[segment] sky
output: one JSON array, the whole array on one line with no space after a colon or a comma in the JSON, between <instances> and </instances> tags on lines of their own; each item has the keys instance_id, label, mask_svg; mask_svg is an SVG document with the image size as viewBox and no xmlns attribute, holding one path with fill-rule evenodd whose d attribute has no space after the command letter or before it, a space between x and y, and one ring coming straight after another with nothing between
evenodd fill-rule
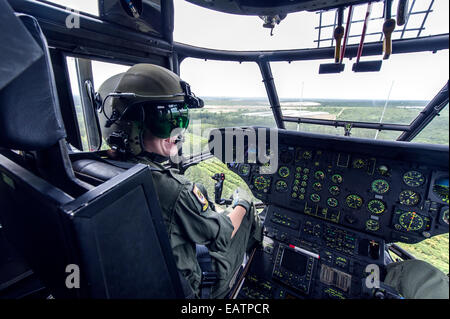
<instances>
[{"instance_id":1,"label":"sky","mask_svg":"<svg viewBox=\"0 0 450 319\"><path fill-rule=\"evenodd\" d=\"M399 99L418 99L430 100L444 85L449 77L448 49L434 54L430 52L410 54L392 55L389 60L383 61L381 72L371 73L355 73L350 70L355 61L345 60L345 71L339 74L327 75L319 75L318 71L320 63L332 63L332 59L320 61L284 62L271 63L279 98L312 98ZM274 30L274 35L270 37L270 30L262 27L262 20L253 16L230 15L202 8L182 0L174 0L175 8L175 26L174 37L175 41L209 48L231 50L267 50L309 48L316 47L317 32L314 28L318 23L319 15L307 12L289 14ZM261 75L256 64L246 63L207 61L195 59L186 59L181 65L181 78L190 83L194 92L200 96L266 97ZM445 0L436 0L422 36L449 32L449 2ZM114 74L125 71L126 67L96 62L93 64L95 85L97 89L103 81ZM51 0L62 5L98 15L97 0ZM368 32L376 32L381 30L382 20L370 22ZM355 6L354 19L364 16L367 5ZM374 3L371 17L381 16L382 3ZM415 6L416 10L426 9L431 0L419 0ZM417 15L410 18L410 27L419 27L422 19ZM324 21L334 22L334 11L324 13ZM361 33L362 24L352 26L351 35ZM382 56L362 57L361 61L381 60ZM360 38L354 37L350 43L357 43ZM393 9L394 13L398 0L394 0ZM374 36L366 41L375 41Z\"/></svg>"}]
</instances>

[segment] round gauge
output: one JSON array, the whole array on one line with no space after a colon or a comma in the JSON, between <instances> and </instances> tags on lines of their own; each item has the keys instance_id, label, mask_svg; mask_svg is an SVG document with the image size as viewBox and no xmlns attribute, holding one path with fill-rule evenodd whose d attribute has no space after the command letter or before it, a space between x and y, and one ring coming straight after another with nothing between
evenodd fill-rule
<instances>
[{"instance_id":1,"label":"round gauge","mask_svg":"<svg viewBox=\"0 0 450 319\"><path fill-rule=\"evenodd\" d=\"M377 169L378 173L383 176L387 176L391 175L389 173L389 168L385 165L380 165Z\"/></svg>"},{"instance_id":2,"label":"round gauge","mask_svg":"<svg viewBox=\"0 0 450 319\"><path fill-rule=\"evenodd\" d=\"M417 171L407 171L403 176L403 180L405 184L411 187L417 187L421 186L425 182L425 178L423 174Z\"/></svg>"},{"instance_id":3,"label":"round gauge","mask_svg":"<svg viewBox=\"0 0 450 319\"><path fill-rule=\"evenodd\" d=\"M363 204L363 200L362 199L359 195L353 194L350 195L346 197L346 202L348 206L349 207L353 209L357 209L361 208Z\"/></svg>"},{"instance_id":4,"label":"round gauge","mask_svg":"<svg viewBox=\"0 0 450 319\"><path fill-rule=\"evenodd\" d=\"M286 182L282 180L280 180L276 182L275 187L276 191L279 192L286 192L288 190L288 186Z\"/></svg>"},{"instance_id":5,"label":"round gauge","mask_svg":"<svg viewBox=\"0 0 450 319\"><path fill-rule=\"evenodd\" d=\"M378 179L374 181L373 180L371 187L372 191L378 194L382 194L386 193L389 189L389 183L386 181L382 179Z\"/></svg>"},{"instance_id":6,"label":"round gauge","mask_svg":"<svg viewBox=\"0 0 450 319\"><path fill-rule=\"evenodd\" d=\"M444 223L448 225L449 223L449 208L447 207L445 207L442 212L441 219Z\"/></svg>"},{"instance_id":7,"label":"round gauge","mask_svg":"<svg viewBox=\"0 0 450 319\"><path fill-rule=\"evenodd\" d=\"M334 198L331 197L327 199L327 203L330 207L334 207L333 208L338 206L338 200Z\"/></svg>"},{"instance_id":8,"label":"round gauge","mask_svg":"<svg viewBox=\"0 0 450 319\"><path fill-rule=\"evenodd\" d=\"M420 195L417 193L411 190L405 190L400 193L399 198L400 204L410 206L414 206L418 204L420 200Z\"/></svg>"},{"instance_id":9,"label":"round gauge","mask_svg":"<svg viewBox=\"0 0 450 319\"><path fill-rule=\"evenodd\" d=\"M432 188L433 194L439 198L443 203L449 204L449 181L448 177L446 178L441 178L435 181L435 182Z\"/></svg>"},{"instance_id":10,"label":"round gauge","mask_svg":"<svg viewBox=\"0 0 450 319\"><path fill-rule=\"evenodd\" d=\"M320 201L321 198L320 195L313 193L313 195L312 193L310 197L311 201L312 201L316 203Z\"/></svg>"},{"instance_id":11,"label":"round gauge","mask_svg":"<svg viewBox=\"0 0 450 319\"><path fill-rule=\"evenodd\" d=\"M263 176L259 176L254 179L254 183L253 183L257 190L264 190L268 188L269 188L270 184L270 179Z\"/></svg>"},{"instance_id":12,"label":"round gauge","mask_svg":"<svg viewBox=\"0 0 450 319\"><path fill-rule=\"evenodd\" d=\"M375 220L370 219L366 221L366 229L370 231L375 231L379 230L380 226L379 222Z\"/></svg>"},{"instance_id":13,"label":"round gauge","mask_svg":"<svg viewBox=\"0 0 450 319\"><path fill-rule=\"evenodd\" d=\"M314 187L312 188L316 191L320 191L322 188L322 184L319 182L315 182L312 187Z\"/></svg>"},{"instance_id":14,"label":"round gauge","mask_svg":"<svg viewBox=\"0 0 450 319\"><path fill-rule=\"evenodd\" d=\"M250 172L250 168L251 168L249 164L241 164L238 169L238 174L242 176L248 176L248 175Z\"/></svg>"},{"instance_id":15,"label":"round gauge","mask_svg":"<svg viewBox=\"0 0 450 319\"><path fill-rule=\"evenodd\" d=\"M323 180L325 178L325 174L324 172L319 170L318 172L317 170L314 174L315 179L319 180Z\"/></svg>"},{"instance_id":16,"label":"round gauge","mask_svg":"<svg viewBox=\"0 0 450 319\"><path fill-rule=\"evenodd\" d=\"M364 168L367 164L365 160L358 158L359 159L355 159L352 164L354 168L360 169Z\"/></svg>"},{"instance_id":17,"label":"round gauge","mask_svg":"<svg viewBox=\"0 0 450 319\"><path fill-rule=\"evenodd\" d=\"M424 224L424 221L422 217L415 212L405 212L399 216L399 222L403 229L407 231L417 231L423 228Z\"/></svg>"},{"instance_id":18,"label":"round gauge","mask_svg":"<svg viewBox=\"0 0 450 319\"><path fill-rule=\"evenodd\" d=\"M302 154L302 158L306 160L308 160L312 158L312 152L310 151L304 151Z\"/></svg>"},{"instance_id":19,"label":"round gauge","mask_svg":"<svg viewBox=\"0 0 450 319\"><path fill-rule=\"evenodd\" d=\"M340 190L339 186L333 185L335 186L331 186L329 189L330 194L333 194L331 195L336 196L340 194Z\"/></svg>"},{"instance_id":20,"label":"round gauge","mask_svg":"<svg viewBox=\"0 0 450 319\"><path fill-rule=\"evenodd\" d=\"M340 184L343 182L343 178L342 175L338 174L334 174L331 178L332 182L336 184Z\"/></svg>"},{"instance_id":21,"label":"round gauge","mask_svg":"<svg viewBox=\"0 0 450 319\"><path fill-rule=\"evenodd\" d=\"M290 172L289 168L286 166L281 166L278 171L279 176L283 178L287 178L289 176Z\"/></svg>"},{"instance_id":22,"label":"round gauge","mask_svg":"<svg viewBox=\"0 0 450 319\"><path fill-rule=\"evenodd\" d=\"M368 202L368 209L370 213L375 214L381 214L385 211L386 207L384 203L381 201L376 199Z\"/></svg>"}]
</instances>

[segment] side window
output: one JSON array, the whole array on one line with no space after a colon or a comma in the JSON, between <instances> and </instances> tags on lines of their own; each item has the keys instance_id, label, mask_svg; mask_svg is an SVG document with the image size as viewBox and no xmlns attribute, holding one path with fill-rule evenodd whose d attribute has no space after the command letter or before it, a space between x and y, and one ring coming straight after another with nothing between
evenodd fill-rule
<instances>
[{"instance_id":1,"label":"side window","mask_svg":"<svg viewBox=\"0 0 450 319\"><path fill-rule=\"evenodd\" d=\"M73 57L67 57L66 59L74 103L82 144L82 151L94 151L99 148L98 135L98 130L91 104L82 96L87 93L81 91L84 87L80 88L80 83L84 83L87 79L94 84L95 91L97 91L103 83L109 78L117 74L122 73L127 71L129 67L125 65L116 64L103 62L92 60L81 59ZM100 149L107 149L108 147L103 136L101 143Z\"/></svg>"},{"instance_id":2,"label":"side window","mask_svg":"<svg viewBox=\"0 0 450 319\"><path fill-rule=\"evenodd\" d=\"M78 75L77 71L75 58L71 57L67 57L66 59L69 77L70 79L70 85L74 102L74 105L76 113L78 125L80 132L81 139L82 143L82 150L79 151L89 150L89 145L87 136L87 132L85 118L84 109L81 102L80 94L80 90L78 82Z\"/></svg>"},{"instance_id":3,"label":"side window","mask_svg":"<svg viewBox=\"0 0 450 319\"><path fill-rule=\"evenodd\" d=\"M120 73L126 72L129 68L129 66L122 65L92 60L91 62L92 68L92 74L94 87L95 91L98 91L102 84L111 77ZM107 145L106 141L105 136L102 136L102 143L101 148L102 150L109 149L108 143Z\"/></svg>"},{"instance_id":4,"label":"side window","mask_svg":"<svg viewBox=\"0 0 450 319\"><path fill-rule=\"evenodd\" d=\"M445 145L449 145L449 105L448 103L442 110L437 117L435 117L411 142L423 143L440 144Z\"/></svg>"}]
</instances>

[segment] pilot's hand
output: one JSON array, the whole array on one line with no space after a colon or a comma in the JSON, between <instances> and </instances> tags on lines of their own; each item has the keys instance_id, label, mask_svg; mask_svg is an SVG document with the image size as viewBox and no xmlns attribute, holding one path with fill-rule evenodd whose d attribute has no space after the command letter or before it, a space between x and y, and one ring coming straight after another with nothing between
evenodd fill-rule
<instances>
[{"instance_id":1,"label":"pilot's hand","mask_svg":"<svg viewBox=\"0 0 450 319\"><path fill-rule=\"evenodd\" d=\"M234 208L237 206L241 206L245 208L247 213L250 209L252 204L252 199L251 195L241 188L237 188L234 192L232 198L232 207Z\"/></svg>"}]
</instances>

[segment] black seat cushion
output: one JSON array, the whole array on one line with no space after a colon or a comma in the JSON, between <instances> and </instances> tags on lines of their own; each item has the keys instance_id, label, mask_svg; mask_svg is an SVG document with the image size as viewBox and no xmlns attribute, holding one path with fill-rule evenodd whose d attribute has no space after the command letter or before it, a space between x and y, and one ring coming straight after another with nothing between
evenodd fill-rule
<instances>
[{"instance_id":1,"label":"black seat cushion","mask_svg":"<svg viewBox=\"0 0 450 319\"><path fill-rule=\"evenodd\" d=\"M94 185L98 185L116 176L125 170L125 169L106 163L98 161L91 159L82 159L73 162L72 165L75 173L77 177L85 181Z\"/></svg>"}]
</instances>

